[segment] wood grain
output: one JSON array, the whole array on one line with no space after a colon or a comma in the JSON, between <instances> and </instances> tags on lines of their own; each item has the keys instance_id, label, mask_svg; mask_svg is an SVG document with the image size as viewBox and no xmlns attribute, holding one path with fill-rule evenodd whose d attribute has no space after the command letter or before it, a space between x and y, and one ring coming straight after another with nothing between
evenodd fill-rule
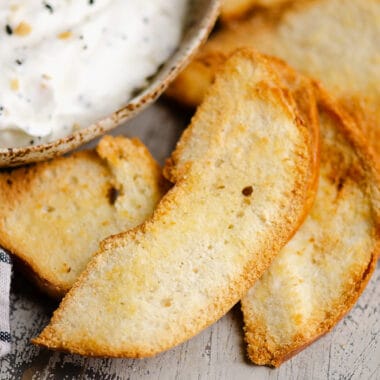
<instances>
[{"instance_id":1,"label":"wood grain","mask_svg":"<svg viewBox=\"0 0 380 380\"><path fill-rule=\"evenodd\" d=\"M38 348L29 343L30 338L37 335L47 323L52 312L57 304L38 292L17 273L13 275L11 301L11 325L13 341L11 354L0 360L0 379L39 379L43 380L48 379L158 379L162 380L179 379L261 379L303 379L380 379L380 265L377 269L368 287L356 306L332 332L277 369L253 366L246 360L242 329L242 318L239 305L235 306L224 318L191 340L154 358L139 360L115 359L89 359ZM182 130L186 125L190 117L161 101L149 108L132 121L114 131L113 134L124 134L128 136L138 136L147 145L158 160L162 163L172 150Z\"/></svg>"}]
</instances>

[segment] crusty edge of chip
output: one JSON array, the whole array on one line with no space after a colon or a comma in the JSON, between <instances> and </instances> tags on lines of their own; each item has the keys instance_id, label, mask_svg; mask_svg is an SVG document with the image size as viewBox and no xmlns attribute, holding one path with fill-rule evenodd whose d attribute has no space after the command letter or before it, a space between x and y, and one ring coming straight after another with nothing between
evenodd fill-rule
<instances>
[{"instance_id":1,"label":"crusty edge of chip","mask_svg":"<svg viewBox=\"0 0 380 380\"><path fill-rule=\"evenodd\" d=\"M69 290L64 287L57 285L53 276L43 275L39 271L38 266L34 259L29 257L22 252L10 237L2 233L0 228L0 246L7 250L13 258L16 269L20 271L23 275L36 285L38 289L47 294L53 298L60 298ZM56 159L26 166L22 168L12 169L1 174L0 181L0 193L12 195L7 199L14 198L18 190L22 193L24 185L26 186L47 167L51 166L53 161L58 162L64 160L71 159L66 157L58 157ZM96 155L94 150L75 152L71 157L82 157L92 160ZM18 181L13 178L15 172L17 177L22 177L21 181ZM8 179L12 183L11 188L7 188Z\"/></svg>"},{"instance_id":2,"label":"crusty edge of chip","mask_svg":"<svg viewBox=\"0 0 380 380\"><path fill-rule=\"evenodd\" d=\"M245 19L251 15L255 11L277 9L282 9L287 7L292 4L295 0L276 0L266 1L252 0L250 1L246 1L245 4L237 4L232 8L227 7L222 4L220 16L220 20L224 23L228 23L232 21L236 21ZM304 0L297 0L297 2L306 1Z\"/></svg>"},{"instance_id":3,"label":"crusty edge of chip","mask_svg":"<svg viewBox=\"0 0 380 380\"><path fill-rule=\"evenodd\" d=\"M315 81L314 87L319 104L331 115L339 120L340 131L346 136L360 159L365 170L370 188L373 208L373 212L378 240L372 253L370 260L361 275L355 288L350 294L345 303L340 309L338 313L327 318L319 328L318 333L307 342L301 337L293 342L291 346L286 347L278 356L273 357L273 353L265 350L265 346L259 348L266 353L264 355L251 347L247 333L248 328L244 326L245 336L245 340L248 346L248 356L253 363L260 365L265 365L273 367L278 367L284 362L290 359L295 355L332 330L336 325L353 307L364 290L376 267L377 257L380 253L380 179L379 172L375 164L372 153L367 141L355 123L339 104L334 100L330 96L319 83Z\"/></svg>"},{"instance_id":4,"label":"crusty edge of chip","mask_svg":"<svg viewBox=\"0 0 380 380\"><path fill-rule=\"evenodd\" d=\"M34 259L26 256L6 234L2 234L0 229L0 246L7 250L13 257L16 269L32 282L38 289L52 298L56 299L60 299L69 291L70 287L58 284L53 274L41 273L37 264ZM4 172L0 178L0 191L8 193L10 189L7 189L7 179L12 179L12 172L18 171L17 174L23 177L20 186L23 186L37 176L48 166L54 165L54 163L64 160L69 160L74 157L83 157L90 160L99 159L102 165L108 166L104 157L104 159L100 153L96 153L99 146L94 149L76 152L68 157L59 157L52 160L30 165L23 168L12 169L9 174ZM136 147L143 148L143 153L146 157L147 164L151 167L151 171L156 174L161 171L161 168L153 158L148 150L142 142L137 138L131 138L129 139ZM103 153L104 156L112 154L111 150L123 149L118 144L118 139L124 137L113 137L112 147L107 147L108 151ZM168 189L170 185L161 175L159 181L159 186L163 195ZM18 189L13 184L11 190L13 194ZM106 135L103 139L112 138Z\"/></svg>"}]
</instances>

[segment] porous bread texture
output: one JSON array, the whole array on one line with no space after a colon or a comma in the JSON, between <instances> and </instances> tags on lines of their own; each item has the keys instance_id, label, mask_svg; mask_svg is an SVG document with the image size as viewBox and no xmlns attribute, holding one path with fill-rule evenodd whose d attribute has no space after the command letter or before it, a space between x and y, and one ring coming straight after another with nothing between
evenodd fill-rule
<instances>
[{"instance_id":1,"label":"porous bread texture","mask_svg":"<svg viewBox=\"0 0 380 380\"><path fill-rule=\"evenodd\" d=\"M139 225L150 216L164 191L163 181L160 168L143 144L138 140L119 137L104 136L95 151L82 151L67 157L56 158L50 161L0 173L0 245L10 251L18 260L23 270L28 273L42 290L55 297L63 296L71 287L98 247L98 243L108 236Z\"/></svg>"},{"instance_id":2,"label":"porous bread texture","mask_svg":"<svg viewBox=\"0 0 380 380\"><path fill-rule=\"evenodd\" d=\"M364 289L375 267L376 257L379 251L379 212L380 208L379 179L365 141L354 122L348 118L321 88L317 87L321 137L321 157L319 186L315 203L307 219L290 242L286 245L267 271L255 284L241 301L245 326L245 336L248 346L248 355L255 364L277 366L307 346L334 327L338 322L352 307Z\"/></svg>"},{"instance_id":3,"label":"porous bread texture","mask_svg":"<svg viewBox=\"0 0 380 380\"><path fill-rule=\"evenodd\" d=\"M236 53L228 59L192 120L190 127L181 138L171 161L170 175L175 185L160 202L152 218L139 227L106 240L101 245L99 252L64 299L51 321L34 343L52 348L90 356L143 357L157 354L187 340L224 315L245 293L255 280L261 276L277 253L286 243L299 225L306 211L311 181L314 177L314 160L310 151L310 134L306 126L301 123L289 91L280 84L277 76L265 58L253 52L245 50Z\"/></svg>"},{"instance_id":4,"label":"porous bread texture","mask_svg":"<svg viewBox=\"0 0 380 380\"><path fill-rule=\"evenodd\" d=\"M213 80L215 71L221 65L228 54L237 48L251 46L263 53L278 56L305 74L321 80L327 90L340 100L346 109L366 133L375 150L376 160L380 157L380 62L379 54L380 48L380 0L305 0L301 2L295 0L288 7L275 7L269 10L256 11L246 20L228 24L217 30L188 67L181 73L168 90L168 95L185 104L192 106L200 103L206 89Z\"/></svg>"},{"instance_id":5,"label":"porous bread texture","mask_svg":"<svg viewBox=\"0 0 380 380\"><path fill-rule=\"evenodd\" d=\"M243 18L249 14L254 8L261 7L272 7L289 3L295 0L227 0L222 0L221 11L220 17L222 21L229 21L235 19ZM302 0L296 0L297 2Z\"/></svg>"},{"instance_id":6,"label":"porous bread texture","mask_svg":"<svg viewBox=\"0 0 380 380\"><path fill-rule=\"evenodd\" d=\"M310 209L314 201L319 173L319 128L318 113L313 85L311 80L297 72L280 59L273 57L261 55L265 61L276 73L280 73L279 79L283 87L292 95L292 107L296 107L295 112L300 122L305 125L310 136L309 153L312 159L310 174L308 197L309 207L306 209ZM167 161L164 170L164 176L170 181L175 183L177 175L172 173L173 170L178 170L189 161L194 161L200 159L208 147L206 140L202 138L202 134L208 133L206 129L200 129L196 131L189 128L184 132L177 149ZM196 150L193 145L197 145Z\"/></svg>"}]
</instances>

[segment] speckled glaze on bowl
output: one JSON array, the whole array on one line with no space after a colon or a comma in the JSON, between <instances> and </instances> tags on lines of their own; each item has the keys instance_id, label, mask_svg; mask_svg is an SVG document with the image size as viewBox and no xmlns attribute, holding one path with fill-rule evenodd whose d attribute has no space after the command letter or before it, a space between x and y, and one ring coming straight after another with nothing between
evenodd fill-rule
<instances>
[{"instance_id":1,"label":"speckled glaze on bowl","mask_svg":"<svg viewBox=\"0 0 380 380\"><path fill-rule=\"evenodd\" d=\"M49 159L63 154L74 149L116 127L127 120L131 118L152 102L157 99L196 52L200 45L205 41L213 26L218 15L219 7L219 0L189 0L188 11L182 39L177 50L158 71L156 75L151 79L150 84L122 108L98 122L71 134L66 137L47 143L39 145L13 148L0 148L0 167L10 167Z\"/></svg>"}]
</instances>

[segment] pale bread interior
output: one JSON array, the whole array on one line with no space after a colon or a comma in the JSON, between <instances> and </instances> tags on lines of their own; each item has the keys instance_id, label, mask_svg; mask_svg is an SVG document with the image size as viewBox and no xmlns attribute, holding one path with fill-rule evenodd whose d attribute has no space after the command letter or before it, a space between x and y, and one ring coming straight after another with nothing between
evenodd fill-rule
<instances>
[{"instance_id":1,"label":"pale bread interior","mask_svg":"<svg viewBox=\"0 0 380 380\"><path fill-rule=\"evenodd\" d=\"M281 85L266 58L250 51L241 51L234 54L226 63L192 121L191 125L180 141L170 163L171 178L176 184L160 202L151 220L133 230L105 240L96 256L62 302L49 324L34 342L47 347L93 356L142 357L156 354L188 339L224 315L263 273L277 253L291 237L307 211L310 182L314 177L315 169L309 129L300 122L295 105L288 91Z\"/></svg>"},{"instance_id":2,"label":"pale bread interior","mask_svg":"<svg viewBox=\"0 0 380 380\"><path fill-rule=\"evenodd\" d=\"M23 269L28 272L43 290L54 296L61 296L68 291L97 249L100 241L110 235L139 225L151 215L155 206L163 194L162 180L160 169L145 147L137 139L131 140L126 138L106 136L100 142L96 151L79 152L69 157L65 157L0 174L0 245L12 252L18 258Z\"/></svg>"},{"instance_id":3,"label":"pale bread interior","mask_svg":"<svg viewBox=\"0 0 380 380\"><path fill-rule=\"evenodd\" d=\"M239 47L252 47L263 53L280 57L303 73L322 81L327 90L340 100L346 109L366 133L378 157L380 150L380 73L379 67L380 35L380 0L304 0L291 2L285 7L273 7L268 10L255 11L248 19L226 25L216 31L189 66L178 77L168 90L168 95L179 101L191 106L199 104L207 88L213 80L216 70L223 62L226 56Z\"/></svg>"},{"instance_id":4,"label":"pale bread interior","mask_svg":"<svg viewBox=\"0 0 380 380\"><path fill-rule=\"evenodd\" d=\"M345 117L333 102L326 95L319 91L319 109L321 136L321 156L319 186L315 203L305 222L258 282L253 286L242 300L248 355L255 364L277 366L330 330L348 312L362 292L374 269L379 245L379 207L378 180L375 170L370 166L371 160L368 156L365 142L354 123Z\"/></svg>"}]
</instances>

